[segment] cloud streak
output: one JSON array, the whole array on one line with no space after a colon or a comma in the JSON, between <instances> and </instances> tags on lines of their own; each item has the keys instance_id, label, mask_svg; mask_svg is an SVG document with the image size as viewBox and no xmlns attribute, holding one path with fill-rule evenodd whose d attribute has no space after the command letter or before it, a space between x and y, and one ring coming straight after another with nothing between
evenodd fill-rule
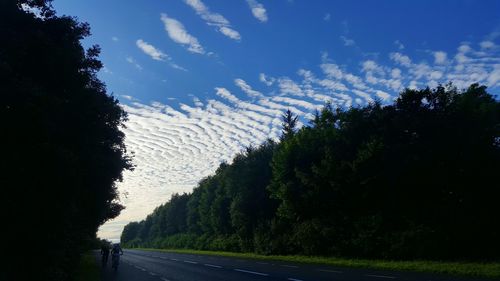
<instances>
[{"instance_id":1,"label":"cloud streak","mask_svg":"<svg viewBox=\"0 0 500 281\"><path fill-rule=\"evenodd\" d=\"M164 13L162 13L160 19L164 23L164 27L169 37L175 42L182 45L186 46L188 51L200 54L204 54L205 52L204 48L202 47L197 38L188 33L183 24L177 20L169 17Z\"/></svg>"},{"instance_id":2,"label":"cloud streak","mask_svg":"<svg viewBox=\"0 0 500 281\"><path fill-rule=\"evenodd\" d=\"M228 37L232 39L237 41L241 40L241 36L238 31L234 30L231 26L230 22L226 18L220 14L211 12L207 6L200 0L183 0L188 5L210 26L215 26L219 32Z\"/></svg>"},{"instance_id":3,"label":"cloud streak","mask_svg":"<svg viewBox=\"0 0 500 281\"><path fill-rule=\"evenodd\" d=\"M136 41L136 43L137 47L142 50L142 51L153 59L159 61L165 61L169 59L170 59L169 56L164 53L160 50L156 48L152 45L146 42L141 39L140 39Z\"/></svg>"},{"instance_id":4,"label":"cloud streak","mask_svg":"<svg viewBox=\"0 0 500 281\"><path fill-rule=\"evenodd\" d=\"M136 42L136 46L141 50L147 55L151 57L154 60L164 62L168 62L168 63L172 68L184 71L188 71L184 68L173 62L172 61L171 57L164 53L160 50L152 45L146 42L139 38Z\"/></svg>"},{"instance_id":5,"label":"cloud streak","mask_svg":"<svg viewBox=\"0 0 500 281\"><path fill-rule=\"evenodd\" d=\"M354 40L346 37L347 36L340 36L340 37L344 44L344 46L355 46L356 44Z\"/></svg>"},{"instance_id":6,"label":"cloud streak","mask_svg":"<svg viewBox=\"0 0 500 281\"><path fill-rule=\"evenodd\" d=\"M263 5L255 0L247 0L247 2L249 6L254 17L260 21L261 22L267 22L268 20L267 11Z\"/></svg>"},{"instance_id":7,"label":"cloud streak","mask_svg":"<svg viewBox=\"0 0 500 281\"><path fill-rule=\"evenodd\" d=\"M126 61L134 66L139 70L141 70L144 68L136 62L135 59L129 56L129 57L126 58Z\"/></svg>"}]
</instances>

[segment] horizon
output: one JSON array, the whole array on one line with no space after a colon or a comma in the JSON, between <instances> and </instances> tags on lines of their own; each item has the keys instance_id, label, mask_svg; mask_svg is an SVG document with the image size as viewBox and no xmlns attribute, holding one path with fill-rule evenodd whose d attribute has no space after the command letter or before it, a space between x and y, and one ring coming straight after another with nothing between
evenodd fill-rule
<instances>
[{"instance_id":1,"label":"horizon","mask_svg":"<svg viewBox=\"0 0 500 281\"><path fill-rule=\"evenodd\" d=\"M126 207L120 216L104 224L99 231L99 237L118 242L123 226L129 222L141 220L176 193L190 192L201 179L213 173L220 163L229 161L245 147L258 145L268 138L279 138L281 115L287 108L301 117L301 124L307 124L315 110L321 108L328 100L335 107L363 106L377 98L387 105L405 88L434 87L440 83L453 82L459 89L476 82L489 86L490 93L497 94L500 87L500 18L496 13L500 8L500 3L493 1L476 2L458 0L451 9L445 2L420 1L416 3L382 2L387 6L371 3L363 3L366 8L359 10L360 2L300 1L234 1L228 2L183 0L143 3L98 2L94 0L85 2L71 1L54 1L57 13L75 16L90 24L93 35L84 41L85 46L99 44L102 49L101 57L104 67L98 76L107 84L107 90L118 98L130 117L125 131L128 150L134 154L135 171L125 171L123 182L118 184L122 202Z\"/></svg>"}]
</instances>

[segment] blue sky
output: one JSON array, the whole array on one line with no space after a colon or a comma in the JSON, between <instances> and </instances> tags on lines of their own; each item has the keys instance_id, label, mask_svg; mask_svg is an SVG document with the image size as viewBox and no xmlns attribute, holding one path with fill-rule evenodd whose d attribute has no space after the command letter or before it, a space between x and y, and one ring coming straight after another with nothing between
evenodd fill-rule
<instances>
[{"instance_id":1,"label":"blue sky","mask_svg":"<svg viewBox=\"0 0 500 281\"><path fill-rule=\"evenodd\" d=\"M125 173L124 181L119 184L122 201L127 208L119 217L100 228L99 236L116 240L126 222L142 219L157 206L169 199L173 192L189 192L201 178L213 172L221 161L229 161L245 146L259 144L267 138L276 138L279 134L280 113L288 108L301 116L304 124L314 111L329 100L335 106L345 107L363 105L375 99L388 103L404 88L433 86L452 81L461 89L474 82L489 85L491 93L499 93L500 86L500 1L394 1L218 0L149 0L139 1L55 0L54 5L58 13L75 16L91 25L93 35L84 41L84 45L99 44L102 49L101 59L106 67L98 74L108 87L108 91L119 98L130 117L125 130L129 150L135 154L136 171Z\"/></svg>"}]
</instances>

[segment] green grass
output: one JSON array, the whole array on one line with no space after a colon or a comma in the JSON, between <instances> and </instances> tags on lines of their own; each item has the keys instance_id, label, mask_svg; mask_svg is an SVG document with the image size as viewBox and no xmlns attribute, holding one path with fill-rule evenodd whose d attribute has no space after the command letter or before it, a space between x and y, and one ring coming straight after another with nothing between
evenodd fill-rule
<instances>
[{"instance_id":1,"label":"green grass","mask_svg":"<svg viewBox=\"0 0 500 281\"><path fill-rule=\"evenodd\" d=\"M445 274L457 276L463 276L489 278L500 278L500 263L457 262L431 261L401 261L379 260L357 259L352 259L329 257L305 256L292 255L288 256L272 255L268 256L251 253L237 253L231 252L209 251L178 249L164 249L138 248L138 250L157 251L192 254L211 255L240 258L263 260L268 260L283 261L312 264L319 264L345 267L366 268L401 271L409 271L433 273Z\"/></svg>"},{"instance_id":2,"label":"green grass","mask_svg":"<svg viewBox=\"0 0 500 281\"><path fill-rule=\"evenodd\" d=\"M78 269L75 276L75 281L99 281L100 279L99 269L95 256L92 252L88 252L82 256Z\"/></svg>"}]
</instances>

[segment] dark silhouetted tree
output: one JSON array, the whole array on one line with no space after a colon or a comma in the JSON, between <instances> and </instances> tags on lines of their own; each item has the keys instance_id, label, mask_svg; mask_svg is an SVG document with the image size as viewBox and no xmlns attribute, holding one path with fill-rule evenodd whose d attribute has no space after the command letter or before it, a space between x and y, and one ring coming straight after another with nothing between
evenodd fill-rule
<instances>
[{"instance_id":1,"label":"dark silhouetted tree","mask_svg":"<svg viewBox=\"0 0 500 281\"><path fill-rule=\"evenodd\" d=\"M282 131L281 140L283 140L292 137L294 134L296 129L298 118L298 116L293 114L290 110L289 108L282 116Z\"/></svg>"},{"instance_id":2,"label":"dark silhouetted tree","mask_svg":"<svg viewBox=\"0 0 500 281\"><path fill-rule=\"evenodd\" d=\"M95 46L85 50L79 42L90 34L89 25L67 16L56 16L49 1L38 0L22 1L6 0L0 2L0 87L0 129L3 135L0 139L1 167L0 185L3 193L2 218L9 230L4 232L7 236L7 253L23 253L22 259L8 258L8 265L0 273L1 280L12 280L9 275L23 273L23 278L45 280L69 280L82 252L93 239L99 225L118 215L123 207L117 201L118 197L115 182L121 180L123 170L132 168L124 143L124 133L120 130L127 116L115 98L107 94L105 86L95 75L103 65L98 59L99 47ZM20 267L29 270L15 271Z\"/></svg>"}]
</instances>

